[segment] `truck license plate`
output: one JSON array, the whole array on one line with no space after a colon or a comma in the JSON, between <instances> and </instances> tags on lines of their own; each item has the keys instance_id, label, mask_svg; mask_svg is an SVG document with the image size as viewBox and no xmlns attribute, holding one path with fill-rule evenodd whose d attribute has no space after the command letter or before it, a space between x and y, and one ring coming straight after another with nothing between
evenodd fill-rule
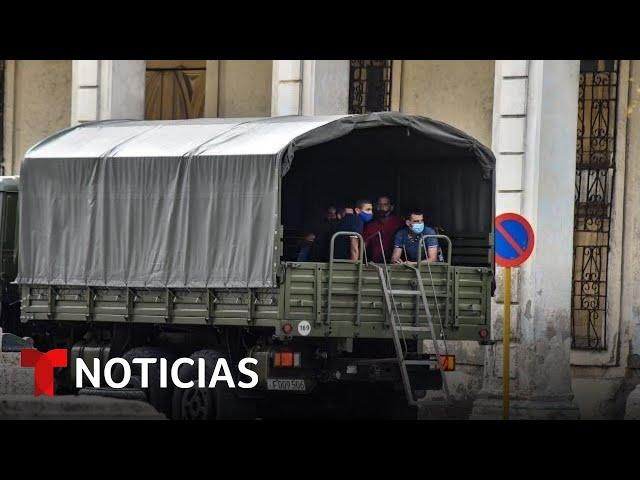
<instances>
[{"instance_id":1,"label":"truck license plate","mask_svg":"<svg viewBox=\"0 0 640 480\"><path fill-rule=\"evenodd\" d=\"M301 379L267 379L267 389L270 390L298 391L306 391L305 380Z\"/></svg>"}]
</instances>

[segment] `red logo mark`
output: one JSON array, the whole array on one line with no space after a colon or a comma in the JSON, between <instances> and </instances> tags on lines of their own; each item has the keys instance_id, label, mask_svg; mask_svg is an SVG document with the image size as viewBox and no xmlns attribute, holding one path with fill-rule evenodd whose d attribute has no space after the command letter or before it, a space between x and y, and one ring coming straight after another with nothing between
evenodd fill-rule
<instances>
[{"instance_id":1,"label":"red logo mark","mask_svg":"<svg viewBox=\"0 0 640 480\"><path fill-rule=\"evenodd\" d=\"M20 365L23 367L31 367L35 368L35 396L42 394L49 396L54 396L54 386L53 371L54 367L67 367L67 349L56 349L43 353L35 349L21 349Z\"/></svg>"}]
</instances>

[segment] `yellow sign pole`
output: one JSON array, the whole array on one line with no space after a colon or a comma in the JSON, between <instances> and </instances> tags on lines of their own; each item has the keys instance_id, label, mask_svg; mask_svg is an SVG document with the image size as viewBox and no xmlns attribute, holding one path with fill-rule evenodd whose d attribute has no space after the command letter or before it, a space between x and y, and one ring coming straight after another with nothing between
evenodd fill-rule
<instances>
[{"instance_id":1,"label":"yellow sign pole","mask_svg":"<svg viewBox=\"0 0 640 480\"><path fill-rule=\"evenodd\" d=\"M504 267L504 293L503 332L503 419L508 421L509 415L509 402L510 380L510 324L511 290L511 267Z\"/></svg>"}]
</instances>

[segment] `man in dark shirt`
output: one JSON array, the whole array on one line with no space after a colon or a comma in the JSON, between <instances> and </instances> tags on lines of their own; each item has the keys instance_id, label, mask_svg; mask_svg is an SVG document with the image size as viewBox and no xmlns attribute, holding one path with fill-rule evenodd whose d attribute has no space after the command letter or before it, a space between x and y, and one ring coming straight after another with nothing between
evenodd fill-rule
<instances>
[{"instance_id":1,"label":"man in dark shirt","mask_svg":"<svg viewBox=\"0 0 640 480\"><path fill-rule=\"evenodd\" d=\"M353 208L347 208L344 216L337 225L336 231L345 231L356 232L362 235L365 224L372 220L373 216L373 207L371 201L366 199L361 199L354 203ZM360 245L358 237L343 235L335 239L334 259L347 259L353 261L358 261L360 254Z\"/></svg>"},{"instance_id":2,"label":"man in dark shirt","mask_svg":"<svg viewBox=\"0 0 640 480\"><path fill-rule=\"evenodd\" d=\"M392 258L392 263L404 263L402 259L402 254L406 251L406 263L413 264L417 264L418 260L418 252L422 237L426 235L436 235L436 232L431 228L425 225L423 212L418 209L413 209L410 213L406 221L406 227L398 231L394 240L394 248ZM421 264L425 261L433 262L438 260L438 240L434 237L425 237L423 247L426 247L427 251L425 255L425 249L421 247Z\"/></svg>"},{"instance_id":3,"label":"man in dark shirt","mask_svg":"<svg viewBox=\"0 0 640 480\"><path fill-rule=\"evenodd\" d=\"M312 257L312 247L314 243L316 237L314 233L308 232L303 238L298 247L297 262L307 262L311 261Z\"/></svg>"},{"instance_id":4,"label":"man in dark shirt","mask_svg":"<svg viewBox=\"0 0 640 480\"><path fill-rule=\"evenodd\" d=\"M329 252L330 240L332 236L336 231L339 222L345 214L345 207L339 206L335 207L328 207L325 213L324 221L317 230L315 240L311 249L311 261L318 262L327 262L329 259Z\"/></svg>"},{"instance_id":5,"label":"man in dark shirt","mask_svg":"<svg viewBox=\"0 0 640 480\"><path fill-rule=\"evenodd\" d=\"M325 220L326 222L330 222L338 220L338 209L334 206L329 206L325 211Z\"/></svg>"},{"instance_id":6,"label":"man in dark shirt","mask_svg":"<svg viewBox=\"0 0 640 480\"><path fill-rule=\"evenodd\" d=\"M390 262L393 248L393 243L396 232L405 225L404 221L398 216L393 213L394 206L391 199L388 195L379 196L376 202L374 211L375 219L365 225L363 235L366 243L370 261L377 263Z\"/></svg>"}]
</instances>

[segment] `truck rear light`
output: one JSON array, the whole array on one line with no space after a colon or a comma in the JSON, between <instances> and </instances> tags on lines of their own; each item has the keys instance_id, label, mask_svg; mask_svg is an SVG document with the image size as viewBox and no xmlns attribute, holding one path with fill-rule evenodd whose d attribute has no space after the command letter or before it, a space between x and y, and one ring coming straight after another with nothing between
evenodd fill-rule
<instances>
[{"instance_id":1,"label":"truck rear light","mask_svg":"<svg viewBox=\"0 0 640 480\"><path fill-rule=\"evenodd\" d=\"M289 368L293 367L294 364L293 359L293 353L291 352L281 352L281 367L285 368Z\"/></svg>"},{"instance_id":2,"label":"truck rear light","mask_svg":"<svg viewBox=\"0 0 640 480\"><path fill-rule=\"evenodd\" d=\"M282 330L284 334L288 335L292 332L293 328L291 324L290 323L286 323L282 325Z\"/></svg>"},{"instance_id":3,"label":"truck rear light","mask_svg":"<svg viewBox=\"0 0 640 480\"><path fill-rule=\"evenodd\" d=\"M301 353L297 352L275 352L273 358L273 366L280 368L297 368L301 367Z\"/></svg>"},{"instance_id":4,"label":"truck rear light","mask_svg":"<svg viewBox=\"0 0 640 480\"><path fill-rule=\"evenodd\" d=\"M479 334L482 339L486 339L487 338L489 334L488 330L483 328L479 332Z\"/></svg>"},{"instance_id":5,"label":"truck rear light","mask_svg":"<svg viewBox=\"0 0 640 480\"><path fill-rule=\"evenodd\" d=\"M440 370L445 371L454 371L455 369L455 356L453 355L442 355L444 356L440 356L439 360Z\"/></svg>"}]
</instances>

